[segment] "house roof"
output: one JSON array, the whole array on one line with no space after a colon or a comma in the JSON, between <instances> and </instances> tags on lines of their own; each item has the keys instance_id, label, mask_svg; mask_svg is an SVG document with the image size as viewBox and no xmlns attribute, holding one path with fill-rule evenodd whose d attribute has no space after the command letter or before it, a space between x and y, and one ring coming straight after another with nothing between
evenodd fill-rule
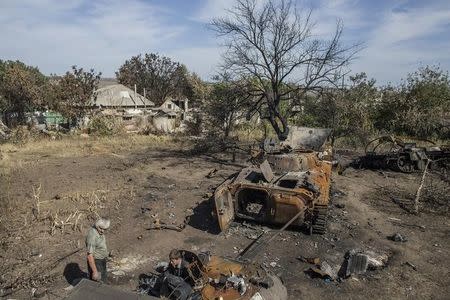
<instances>
[{"instance_id":1,"label":"house roof","mask_svg":"<svg viewBox=\"0 0 450 300\"><path fill-rule=\"evenodd\" d=\"M162 115L177 116L177 112L173 110L162 107L158 107L160 108L153 108L152 110L156 112L156 114Z\"/></svg>"},{"instance_id":2,"label":"house roof","mask_svg":"<svg viewBox=\"0 0 450 300\"><path fill-rule=\"evenodd\" d=\"M117 80L114 78L101 78L98 85L98 88L102 88L108 86L118 84Z\"/></svg>"},{"instance_id":3,"label":"house roof","mask_svg":"<svg viewBox=\"0 0 450 300\"><path fill-rule=\"evenodd\" d=\"M135 94L133 90L121 84L115 84L96 89L97 96L94 102L94 106L111 107L150 107L155 105L154 103L141 95L137 93Z\"/></svg>"},{"instance_id":4,"label":"house roof","mask_svg":"<svg viewBox=\"0 0 450 300\"><path fill-rule=\"evenodd\" d=\"M172 109L170 110L177 111L182 111L182 109L176 104L175 104L173 99L169 98L168 98L161 104L160 108L164 108L168 105L166 104L170 104L172 105Z\"/></svg>"}]
</instances>

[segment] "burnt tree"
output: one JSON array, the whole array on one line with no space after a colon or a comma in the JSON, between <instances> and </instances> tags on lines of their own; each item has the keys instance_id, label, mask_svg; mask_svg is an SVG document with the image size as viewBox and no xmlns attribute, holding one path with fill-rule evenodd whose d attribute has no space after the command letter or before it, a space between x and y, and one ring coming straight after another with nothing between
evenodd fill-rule
<instances>
[{"instance_id":1,"label":"burnt tree","mask_svg":"<svg viewBox=\"0 0 450 300\"><path fill-rule=\"evenodd\" d=\"M253 104L249 110L248 118L258 111L262 118L267 119L273 127L280 140L285 140L289 132L287 118L291 111L290 107L284 110L280 109L282 102L290 100L291 107L302 103L294 103L302 97L290 98L293 93L305 95L311 91L318 91L337 82L340 76L342 67L346 66L359 48L357 44L345 48L340 42L343 28L342 22L338 20L334 34L330 40L319 39L313 35L314 24L311 19L311 11L305 12L299 9L289 0L267 0L260 2L253 0L237 0L227 17L214 19L211 24L213 29L224 38L224 45L227 49L223 56L225 69L252 82L252 87L248 92L254 99Z\"/></svg>"}]
</instances>

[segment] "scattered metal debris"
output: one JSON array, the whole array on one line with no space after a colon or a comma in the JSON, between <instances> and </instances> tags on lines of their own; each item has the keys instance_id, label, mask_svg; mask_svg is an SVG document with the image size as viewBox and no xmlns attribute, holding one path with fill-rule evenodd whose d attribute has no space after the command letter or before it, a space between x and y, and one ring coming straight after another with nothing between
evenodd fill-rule
<instances>
[{"instance_id":1,"label":"scattered metal debris","mask_svg":"<svg viewBox=\"0 0 450 300\"><path fill-rule=\"evenodd\" d=\"M368 256L362 253L357 252L354 250L350 250L346 255L346 261L345 276L348 277L353 274L363 274L367 271L368 265Z\"/></svg>"},{"instance_id":2,"label":"scattered metal debris","mask_svg":"<svg viewBox=\"0 0 450 300\"><path fill-rule=\"evenodd\" d=\"M314 267L310 267L309 269L304 272L310 275L310 276L314 278L318 277L323 279L336 280L338 277L338 269L337 267L333 267L328 263L324 260L321 264Z\"/></svg>"},{"instance_id":3,"label":"scattered metal debris","mask_svg":"<svg viewBox=\"0 0 450 300\"><path fill-rule=\"evenodd\" d=\"M215 168L211 170L206 176L206 178L213 178L216 174L218 171L219 170Z\"/></svg>"},{"instance_id":4,"label":"scattered metal debris","mask_svg":"<svg viewBox=\"0 0 450 300\"><path fill-rule=\"evenodd\" d=\"M394 235L387 237L391 240L397 242L404 242L408 241L407 237L399 233L394 233L396 234L392 234Z\"/></svg>"},{"instance_id":5,"label":"scattered metal debris","mask_svg":"<svg viewBox=\"0 0 450 300\"><path fill-rule=\"evenodd\" d=\"M346 252L345 259L343 265L343 270L345 270L345 277L349 277L353 274L363 274L369 269L373 270L385 266L389 258L388 254L382 253L381 254L370 250L364 251L353 249Z\"/></svg>"},{"instance_id":6,"label":"scattered metal debris","mask_svg":"<svg viewBox=\"0 0 450 300\"><path fill-rule=\"evenodd\" d=\"M320 264L320 258L318 257L306 258L308 257L299 256L301 257L297 257L297 259L303 262L311 264L318 265Z\"/></svg>"},{"instance_id":7,"label":"scattered metal debris","mask_svg":"<svg viewBox=\"0 0 450 300\"><path fill-rule=\"evenodd\" d=\"M197 255L190 251L182 250L183 260L187 263L188 273L190 278L188 280L194 284L195 289L188 295L189 299L260 299L287 300L287 290L279 278L260 267L256 265L233 261L217 256L210 255L210 252L202 252ZM165 272L168 264L158 264L156 271L160 274L150 273L140 278L139 293L159 297L165 296L166 291L162 286L163 279L167 276ZM179 287L175 285L175 290ZM178 299L188 299L182 297Z\"/></svg>"},{"instance_id":8,"label":"scattered metal debris","mask_svg":"<svg viewBox=\"0 0 450 300\"><path fill-rule=\"evenodd\" d=\"M413 264L407 261L408 262L406 262L402 265L405 265L410 266L413 270L417 271L417 267Z\"/></svg>"}]
</instances>

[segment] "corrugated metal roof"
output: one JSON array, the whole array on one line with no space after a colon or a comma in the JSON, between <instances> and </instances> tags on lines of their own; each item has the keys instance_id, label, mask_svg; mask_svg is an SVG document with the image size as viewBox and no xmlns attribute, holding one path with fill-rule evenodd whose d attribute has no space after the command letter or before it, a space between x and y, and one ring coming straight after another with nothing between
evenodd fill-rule
<instances>
[{"instance_id":1,"label":"corrugated metal roof","mask_svg":"<svg viewBox=\"0 0 450 300\"><path fill-rule=\"evenodd\" d=\"M151 107L155 105L153 102L145 98L141 95L137 93L135 97L133 90L121 84L115 84L100 88L96 91L98 96L94 102L94 106L111 107Z\"/></svg>"}]
</instances>

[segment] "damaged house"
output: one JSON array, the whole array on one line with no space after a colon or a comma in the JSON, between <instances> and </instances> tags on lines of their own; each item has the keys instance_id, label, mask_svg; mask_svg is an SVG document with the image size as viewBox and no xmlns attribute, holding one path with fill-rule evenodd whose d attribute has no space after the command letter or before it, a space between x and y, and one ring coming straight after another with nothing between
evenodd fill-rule
<instances>
[{"instance_id":1,"label":"damaged house","mask_svg":"<svg viewBox=\"0 0 450 300\"><path fill-rule=\"evenodd\" d=\"M155 104L151 101L127 87L121 84L114 84L99 88L96 92L96 97L93 101L92 106L93 109L102 110L108 109L122 112L135 113L142 112L145 110L155 106Z\"/></svg>"},{"instance_id":2,"label":"damaged house","mask_svg":"<svg viewBox=\"0 0 450 300\"><path fill-rule=\"evenodd\" d=\"M97 91L96 99L92 103L91 109L93 113L99 113L106 115L120 117L124 123L128 132L138 131L139 127L148 126L159 132L170 133L179 130L182 123L187 117L188 99L178 100L168 99L159 107L155 106L155 103L146 98L135 91L121 84L112 84L101 87Z\"/></svg>"},{"instance_id":3,"label":"damaged house","mask_svg":"<svg viewBox=\"0 0 450 300\"><path fill-rule=\"evenodd\" d=\"M104 115L113 116L121 118L124 123L126 130L130 132L139 130L138 128L147 124L151 115L151 108L155 106L154 103L131 89L121 84L113 84L99 88L96 92L96 97L93 99L91 109L92 113L100 113Z\"/></svg>"},{"instance_id":4,"label":"damaged house","mask_svg":"<svg viewBox=\"0 0 450 300\"><path fill-rule=\"evenodd\" d=\"M160 107L151 109L154 113L153 120L153 125L156 130L163 132L169 133L174 132L178 130L183 130L183 121L189 119L188 99L176 100L169 98L162 103Z\"/></svg>"}]
</instances>

